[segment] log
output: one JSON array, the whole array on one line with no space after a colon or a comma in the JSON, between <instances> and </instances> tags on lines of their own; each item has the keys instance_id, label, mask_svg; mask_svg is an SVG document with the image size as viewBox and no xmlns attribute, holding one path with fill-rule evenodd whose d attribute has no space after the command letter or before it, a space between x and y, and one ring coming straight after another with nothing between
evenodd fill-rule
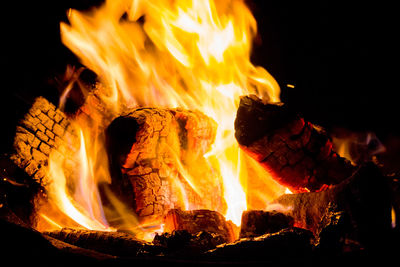
<instances>
[{"instance_id":1,"label":"log","mask_svg":"<svg viewBox=\"0 0 400 267\"><path fill-rule=\"evenodd\" d=\"M204 256L208 259L233 262L237 264L239 262L263 262L264 264L268 262L276 262L280 265L289 263L296 264L303 263L304 260L311 257L313 246L313 234L309 231L304 229L292 227L293 228L287 228L275 233L267 234L253 238L243 238L236 241L234 243L222 245L213 250L208 251Z\"/></svg>"},{"instance_id":2,"label":"log","mask_svg":"<svg viewBox=\"0 0 400 267\"><path fill-rule=\"evenodd\" d=\"M69 266L78 262L90 265L97 265L104 260L113 258L111 256L86 249L81 248L67 244L44 235L27 226L24 226L20 224L15 224L6 220L0 219L0 233L2 237L0 241L0 245L2 260L7 263L11 263L15 266Z\"/></svg>"},{"instance_id":3,"label":"log","mask_svg":"<svg viewBox=\"0 0 400 267\"><path fill-rule=\"evenodd\" d=\"M114 256L127 257L134 257L142 255L150 244L136 238L132 235L126 233L116 232L108 232L80 229L63 228L63 229L55 231L43 232L42 234L56 239L74 246L91 250L105 254Z\"/></svg>"},{"instance_id":4,"label":"log","mask_svg":"<svg viewBox=\"0 0 400 267\"><path fill-rule=\"evenodd\" d=\"M43 237L50 242L50 244L60 251L61 252L71 256L71 254L73 255L77 255L82 256L101 261L114 259L116 257L114 256L98 252L93 250L87 249L72 245L52 237L44 234Z\"/></svg>"},{"instance_id":5,"label":"log","mask_svg":"<svg viewBox=\"0 0 400 267\"><path fill-rule=\"evenodd\" d=\"M277 232L283 229L293 226L294 221L292 217L276 211L251 210L249 211L245 211L243 212L241 221L240 238L255 237L260 236L264 234Z\"/></svg>"},{"instance_id":6,"label":"log","mask_svg":"<svg viewBox=\"0 0 400 267\"><path fill-rule=\"evenodd\" d=\"M265 104L255 96L245 96L241 98L235 122L235 136L242 150L243 150L256 160L268 171L273 175L274 179L294 192L302 192L322 190L328 186L337 184L351 176L355 168L349 161L339 156L332 148L332 143L327 134L320 128L305 120L282 103Z\"/></svg>"},{"instance_id":7,"label":"log","mask_svg":"<svg viewBox=\"0 0 400 267\"><path fill-rule=\"evenodd\" d=\"M336 205L330 202L317 227L316 238L316 244L317 250L320 254L331 255L340 255L344 250L346 231L346 226L348 217L344 211L340 211Z\"/></svg>"},{"instance_id":8,"label":"log","mask_svg":"<svg viewBox=\"0 0 400 267\"><path fill-rule=\"evenodd\" d=\"M164 224L164 231L171 233L178 230L184 230L192 234L197 234L203 231L221 236L224 243L228 243L232 242L236 239L235 228L232 222L226 221L224 217L219 213L215 211L209 210L197 210L185 211L174 209L169 211L165 217Z\"/></svg>"},{"instance_id":9,"label":"log","mask_svg":"<svg viewBox=\"0 0 400 267\"><path fill-rule=\"evenodd\" d=\"M35 206L38 196L41 192L40 186L11 160L8 155L0 155L0 219L4 218L8 221L12 222L16 224L35 225L36 221L36 206Z\"/></svg>"},{"instance_id":10,"label":"log","mask_svg":"<svg viewBox=\"0 0 400 267\"><path fill-rule=\"evenodd\" d=\"M39 184L45 186L48 182L46 175L46 168L48 164L48 159L51 152L56 151L63 153L68 149L76 152L76 147L70 145L75 143L70 141L77 137L76 136L66 115L43 97L38 97L33 104L29 111L19 123L16 128L16 134L14 140L14 152L10 157L20 169L21 168Z\"/></svg>"},{"instance_id":11,"label":"log","mask_svg":"<svg viewBox=\"0 0 400 267\"><path fill-rule=\"evenodd\" d=\"M106 140L112 176L112 189L118 196L125 196L124 202L131 204L141 221L145 221L149 219L162 219L171 208L197 208L212 209L223 212L226 206L222 197L222 182L218 174L208 163L203 156L209 149L215 138L216 124L212 119L199 112L179 109L147 108L139 108L131 111L122 116L115 119L106 130Z\"/></svg>"},{"instance_id":12,"label":"log","mask_svg":"<svg viewBox=\"0 0 400 267\"><path fill-rule=\"evenodd\" d=\"M199 232L195 234L192 234L185 230L177 230L170 233L169 232L165 232L161 234L156 234L152 243L163 255L168 256L172 256L177 257L181 259L189 257L196 257L202 253L215 248L219 245L225 243L224 238L220 235L216 234L212 234L208 232L204 231Z\"/></svg>"},{"instance_id":13,"label":"log","mask_svg":"<svg viewBox=\"0 0 400 267\"><path fill-rule=\"evenodd\" d=\"M109 157L112 175L112 188L128 207L132 207L143 221L151 217L162 218L170 208L200 208L215 209L222 212L227 208L222 196L222 181L219 174L203 156L210 148L215 138L217 125L212 119L197 111L191 111L180 109L145 108L131 110L124 115L115 119L104 115L104 107L98 97L94 93L89 95L86 102L78 111L74 118L84 120L86 124L95 125L97 129L106 131ZM46 173L50 154L58 152L64 155L71 155L77 151L78 142L72 126L67 116L44 98L38 97L24 119L18 124L14 144L15 152L10 158L44 189L49 182ZM74 159L66 158L65 164L75 161ZM193 179L201 176L204 179ZM189 168L195 164L196 168Z\"/></svg>"},{"instance_id":14,"label":"log","mask_svg":"<svg viewBox=\"0 0 400 267\"><path fill-rule=\"evenodd\" d=\"M38 97L22 120L18 122L14 139L14 149L12 153L8 158L11 162L4 168L3 181L10 185L7 190L8 205L10 209L17 214L27 223L32 227L36 227L39 221L37 215L40 204L47 199L45 188L51 182L47 174L47 170L50 154L57 153L60 155L70 155L77 150L79 143L73 128L67 116L61 111L43 97ZM66 158L65 170L72 173L75 163L71 157Z\"/></svg>"},{"instance_id":15,"label":"log","mask_svg":"<svg viewBox=\"0 0 400 267\"><path fill-rule=\"evenodd\" d=\"M283 195L274 201L275 204L280 204L289 210L288 215L293 217L296 225L310 230L316 233L320 232L319 225L326 212L327 207L332 204L337 206L337 211L344 211L348 218L348 223L346 233L352 236L356 240L362 243L365 247L376 246L385 242L385 238L388 238L391 228L391 204L390 191L387 180L381 173L379 168L374 163L367 163L364 165L360 166L354 174L343 182L324 191L316 192Z\"/></svg>"}]
</instances>

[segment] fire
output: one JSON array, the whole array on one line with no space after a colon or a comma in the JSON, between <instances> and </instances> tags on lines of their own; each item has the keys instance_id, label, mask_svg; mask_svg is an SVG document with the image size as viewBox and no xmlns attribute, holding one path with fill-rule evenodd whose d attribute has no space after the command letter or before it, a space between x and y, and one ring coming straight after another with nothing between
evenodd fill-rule
<instances>
[{"instance_id":1,"label":"fire","mask_svg":"<svg viewBox=\"0 0 400 267\"><path fill-rule=\"evenodd\" d=\"M48 186L49 198L54 200L61 212L68 215L69 217L82 227L89 229L110 230L107 222L104 217L103 211L97 203L101 203L96 185L98 183L94 180L93 169L87 151L84 134L81 130L79 135L80 147L74 156L80 162L75 174L67 176L64 171L66 158L60 154L52 154L50 160L48 175L52 178L52 182ZM69 193L68 183L73 185L75 189L73 193ZM48 216L42 214L45 218Z\"/></svg>"},{"instance_id":2,"label":"fire","mask_svg":"<svg viewBox=\"0 0 400 267\"><path fill-rule=\"evenodd\" d=\"M100 7L86 12L72 10L68 12L69 24L61 22L61 35L63 43L78 56L83 64L98 75L101 85L97 92L107 113L104 117L116 117L127 108L146 106L166 107L170 108L179 107L200 111L214 119L218 125L215 143L205 157L221 174L224 186L224 197L228 206L225 217L239 226L243 210L264 205L272 196L283 193L285 189L270 180L267 174L250 163L251 159L241 153L234 137L234 122L240 95L255 94L267 101L275 102L279 101L280 88L275 80L265 69L253 65L250 61L252 40L257 30L256 22L243 0L214 1L210 0L125 0L113 1L109 0ZM67 177L63 163L66 157L50 157L49 174L53 181L48 188L49 198L55 202L58 209L79 225L88 229L111 230L105 218L97 187L100 180L108 182L110 178L107 170L98 166L108 166L103 140L98 138L106 120L102 118L94 125L86 119L77 117L75 125L80 145L79 151L71 156L78 162L76 171ZM248 194L252 186L246 182L248 177L265 177L259 184L266 193L255 196ZM114 203L118 214L130 220L133 228L140 228L132 215L124 215L123 205ZM196 188L196 177L190 177L191 185ZM74 191L68 190L72 182Z\"/></svg>"}]
</instances>

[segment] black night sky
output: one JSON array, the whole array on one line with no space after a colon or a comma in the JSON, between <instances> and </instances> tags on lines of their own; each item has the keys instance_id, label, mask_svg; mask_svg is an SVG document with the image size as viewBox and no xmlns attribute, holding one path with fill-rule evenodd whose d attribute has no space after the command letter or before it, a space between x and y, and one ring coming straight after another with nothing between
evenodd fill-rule
<instances>
[{"instance_id":1,"label":"black night sky","mask_svg":"<svg viewBox=\"0 0 400 267\"><path fill-rule=\"evenodd\" d=\"M394 42L397 32L394 20L394 4L390 5L382 1L375 1L370 5L364 1L330 1L326 0L296 1L286 1L253 0L249 2L258 23L259 35L255 42L252 60L255 64L264 66L276 79L281 86L282 92L281 99L304 115L307 119L326 128L343 127L353 130L373 131L384 140L388 136L400 136L398 98L397 65ZM54 83L54 79L64 73L67 64L78 64L77 59L61 44L59 34L59 22L66 19L67 8L84 9L102 1L76 0L60 0L56 1L15 1L2 6L2 21L1 25L2 43L6 46L2 50L1 114L2 118L2 153L10 148L15 130L15 123L26 111L36 96L42 95L57 104L59 92ZM286 84L293 84L296 88L287 88Z\"/></svg>"}]
</instances>

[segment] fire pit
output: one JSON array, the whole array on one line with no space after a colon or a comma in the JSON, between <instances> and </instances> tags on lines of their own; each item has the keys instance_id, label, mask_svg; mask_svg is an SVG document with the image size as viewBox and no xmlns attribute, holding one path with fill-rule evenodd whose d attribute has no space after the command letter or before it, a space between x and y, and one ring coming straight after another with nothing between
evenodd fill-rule
<instances>
[{"instance_id":1,"label":"fire pit","mask_svg":"<svg viewBox=\"0 0 400 267\"><path fill-rule=\"evenodd\" d=\"M399 201L399 171L386 161L384 144L371 132L339 135L335 129L321 127L299 111L296 105L281 102L281 85L262 67L253 65L250 59L252 43L257 34L257 23L245 1L106 1L87 10L68 9L66 20L60 24L61 41L81 62L69 67L57 84L62 88L57 102L44 93L33 99L15 120L16 125L11 149L1 156L2 169L0 213L6 256L24 255L23 259L45 264L60 260L69 265L76 261L101 264L164 264L287 263L312 262L335 258L341 261L364 260L377 255L389 258L397 248ZM286 84L287 90L295 89L296 85Z\"/></svg>"}]
</instances>

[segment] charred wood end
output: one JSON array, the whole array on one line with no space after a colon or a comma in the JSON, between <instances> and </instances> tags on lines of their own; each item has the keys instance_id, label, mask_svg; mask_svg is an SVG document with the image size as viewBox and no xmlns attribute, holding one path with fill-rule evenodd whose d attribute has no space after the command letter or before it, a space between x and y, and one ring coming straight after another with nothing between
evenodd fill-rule
<instances>
[{"instance_id":1,"label":"charred wood end","mask_svg":"<svg viewBox=\"0 0 400 267\"><path fill-rule=\"evenodd\" d=\"M77 149L69 146L65 140L70 140L76 137L74 132L66 115L43 97L38 97L26 115L19 123L16 128L16 134L14 140L14 153L11 158L17 166L21 168L39 184L44 185L48 182L46 178L46 168L48 164L49 154L56 151L62 154L66 148L71 149ZM75 142L67 142L72 144Z\"/></svg>"},{"instance_id":2,"label":"charred wood end","mask_svg":"<svg viewBox=\"0 0 400 267\"><path fill-rule=\"evenodd\" d=\"M219 213L215 211L207 210L200 210L184 211L176 209L171 209L168 213L165 218L165 232L172 232L178 230L185 230L192 234L196 234L203 231L213 234L220 235L225 243L229 243L235 241L235 231L233 223L229 221L226 221L224 217Z\"/></svg>"},{"instance_id":3,"label":"charred wood end","mask_svg":"<svg viewBox=\"0 0 400 267\"><path fill-rule=\"evenodd\" d=\"M272 174L275 180L295 192L318 191L330 185L337 184L351 176L355 168L349 161L341 157L332 150L332 143L328 135L320 128L306 121L283 104L265 104L259 99L253 96L247 96L241 98L235 122L235 136L241 148L248 154L256 160L268 171Z\"/></svg>"},{"instance_id":4,"label":"charred wood end","mask_svg":"<svg viewBox=\"0 0 400 267\"><path fill-rule=\"evenodd\" d=\"M284 103L269 104L265 105L262 101L255 96L251 95L252 96L244 96L241 98L235 121L235 136L239 143L239 144L247 146L278 128L283 127L296 118L296 114L290 111Z\"/></svg>"},{"instance_id":5,"label":"charred wood end","mask_svg":"<svg viewBox=\"0 0 400 267\"><path fill-rule=\"evenodd\" d=\"M285 228L292 227L294 222L292 217L276 211L251 210L243 212L242 217L240 234L240 238L253 237L259 236L264 234L277 232Z\"/></svg>"}]
</instances>

